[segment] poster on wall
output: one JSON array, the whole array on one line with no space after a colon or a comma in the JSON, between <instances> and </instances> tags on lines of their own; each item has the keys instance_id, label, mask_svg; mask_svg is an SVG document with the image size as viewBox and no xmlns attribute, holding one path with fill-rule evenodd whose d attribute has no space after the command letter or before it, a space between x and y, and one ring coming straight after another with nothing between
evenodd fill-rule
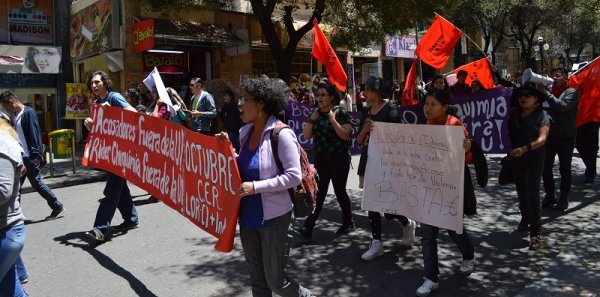
<instances>
[{"instance_id":1,"label":"poster on wall","mask_svg":"<svg viewBox=\"0 0 600 297\"><path fill-rule=\"evenodd\" d=\"M9 33L6 37L10 39L4 42L16 43L43 44L53 44L53 1L47 0L9 0L7 14L8 28ZM0 41L2 41L2 24L0 24Z\"/></svg>"},{"instance_id":2,"label":"poster on wall","mask_svg":"<svg viewBox=\"0 0 600 297\"><path fill-rule=\"evenodd\" d=\"M61 67L62 51L60 47L32 46L19 46L5 45L0 47L0 73L35 73L57 74L61 72Z\"/></svg>"},{"instance_id":3,"label":"poster on wall","mask_svg":"<svg viewBox=\"0 0 600 297\"><path fill-rule=\"evenodd\" d=\"M72 11L70 26L70 55L73 61L78 61L84 58L112 49L120 48L119 35L119 8L118 1L112 0L99 0L88 6L80 8L74 4L72 6Z\"/></svg>"},{"instance_id":4,"label":"poster on wall","mask_svg":"<svg viewBox=\"0 0 600 297\"><path fill-rule=\"evenodd\" d=\"M84 119L90 117L89 94L90 93L85 83L66 83L66 95L67 93L66 106L65 119Z\"/></svg>"}]
</instances>

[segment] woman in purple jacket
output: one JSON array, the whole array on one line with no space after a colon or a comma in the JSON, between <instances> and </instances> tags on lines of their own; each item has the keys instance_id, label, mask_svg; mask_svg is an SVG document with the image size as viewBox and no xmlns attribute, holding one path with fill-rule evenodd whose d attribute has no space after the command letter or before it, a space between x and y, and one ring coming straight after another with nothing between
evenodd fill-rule
<instances>
[{"instance_id":1,"label":"woman in purple jacket","mask_svg":"<svg viewBox=\"0 0 600 297\"><path fill-rule=\"evenodd\" d=\"M289 89L283 81L274 79L250 79L241 84L242 96L238 104L243 122L247 124L240 129L240 150L237 161L242 181L239 191L241 202L239 217L240 233L244 253L250 276L253 296L270 296L274 293L283 296L295 296L310 297L311 292L287 276L285 271L290 245L290 239L287 235L291 219L292 203L288 190L300 184L301 180L300 158L296 136L291 129L282 129L278 137L278 155L283 167L283 172L279 172L271 146L270 136L273 128L284 124L275 117L286 107ZM227 133L222 132L216 137L228 139Z\"/></svg>"}]
</instances>

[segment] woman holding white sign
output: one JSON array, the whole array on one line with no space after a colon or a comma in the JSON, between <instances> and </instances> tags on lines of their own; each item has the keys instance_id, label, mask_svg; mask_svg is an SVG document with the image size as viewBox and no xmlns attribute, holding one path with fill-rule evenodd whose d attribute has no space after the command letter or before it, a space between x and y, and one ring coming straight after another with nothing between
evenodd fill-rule
<instances>
[{"instance_id":1,"label":"woman holding white sign","mask_svg":"<svg viewBox=\"0 0 600 297\"><path fill-rule=\"evenodd\" d=\"M301 165L297 139L292 129L282 129L279 134L277 154L284 170L279 171L271 144L271 133L275 127L284 125L276 117L285 107L289 93L288 85L281 80L263 79L247 79L241 84L242 98L239 103L242 121L247 124L240 129L240 150L237 160L238 167L242 181L239 191L241 201L239 214L240 236L250 276L253 296L270 296L274 293L283 296L292 296L311 297L311 292L287 276L286 267L290 246L290 239L287 235L290 224L293 205L288 189L298 186L301 181ZM226 131L215 135L220 139L229 139Z\"/></svg>"},{"instance_id":2,"label":"woman holding white sign","mask_svg":"<svg viewBox=\"0 0 600 297\"><path fill-rule=\"evenodd\" d=\"M357 142L362 146L361 155L358 168L359 182L359 187L363 188L364 177L366 169L369 136L374 127L373 122L384 122L401 123L400 116L396 105L384 101L383 80L380 78L371 76L367 81L365 85L365 96L369 107L363 110L361 114L360 131L357 137ZM368 250L361 255L362 259L368 261L372 260L384 254L383 245L381 241L381 214L378 212L369 211L368 214L373 239ZM406 217L392 214L384 214L387 220L391 220L396 219L400 221L403 227L403 233L402 246L411 246L414 238L416 223Z\"/></svg>"},{"instance_id":3,"label":"woman holding white sign","mask_svg":"<svg viewBox=\"0 0 600 297\"><path fill-rule=\"evenodd\" d=\"M351 159L349 151L352 127L351 127L349 114L345 108L338 106L340 102L340 97L335 86L329 83L320 83L316 95L318 106L312 113L303 129L304 138L308 140L314 137L315 145L315 168L319 175L316 207L313 213L305 220L302 228L294 230L296 234L305 241L309 241L325 200L331 180L336 197L342 211L342 224L335 233L340 235L349 233L356 228L352 217L351 203L346 188Z\"/></svg>"},{"instance_id":4,"label":"woman holding white sign","mask_svg":"<svg viewBox=\"0 0 600 297\"><path fill-rule=\"evenodd\" d=\"M472 163L472 155L470 151L471 143L468 138L468 133L459 119L452 115L452 110L449 105L451 96L449 91L432 88L428 93L425 99L424 111L427 118L426 124L433 125L446 125L459 126L463 127L465 138L463 144L465 152L465 163ZM425 271L424 283L420 286L416 292L416 296L427 296L438 288L438 281L439 269L437 245L437 238L439 231L438 227L425 224L421 224L422 248ZM456 231L448 230L448 234L452 240L456 243L462 255L462 261L458 272L468 275L473 271L475 259L474 247L464 227L462 234L457 234ZM466 185L464 191L464 207L466 215L474 214L474 209L473 200L466 198L474 195L472 184L470 187ZM467 167L465 173L465 184L470 183L470 174Z\"/></svg>"}]
</instances>

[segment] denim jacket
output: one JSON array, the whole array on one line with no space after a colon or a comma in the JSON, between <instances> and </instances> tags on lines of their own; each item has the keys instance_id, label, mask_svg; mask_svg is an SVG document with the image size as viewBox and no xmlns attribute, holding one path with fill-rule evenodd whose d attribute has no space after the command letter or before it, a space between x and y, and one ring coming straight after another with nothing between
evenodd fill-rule
<instances>
[{"instance_id":1,"label":"denim jacket","mask_svg":"<svg viewBox=\"0 0 600 297\"><path fill-rule=\"evenodd\" d=\"M204 113L203 115L194 117L191 118L190 128L192 131L209 133L211 129L211 120L217 116L217 112L214 99L212 95L205 91L201 92L198 105L195 109ZM192 98L192 104L194 103L195 97Z\"/></svg>"},{"instance_id":2,"label":"denim jacket","mask_svg":"<svg viewBox=\"0 0 600 297\"><path fill-rule=\"evenodd\" d=\"M301 174L300 159L297 139L292 129L282 129L279 135L278 154L284 168L284 172L280 173L275 162L274 156L271 149L270 135L272 130L278 123L282 123L273 116L270 116L263 132L259 146L260 180L253 181L255 192L261 194L263 205L264 220L272 219L282 215L292 210L293 206L288 189L299 185L301 181ZM249 140L253 124L244 125L240 130L240 143L244 143Z\"/></svg>"}]
</instances>

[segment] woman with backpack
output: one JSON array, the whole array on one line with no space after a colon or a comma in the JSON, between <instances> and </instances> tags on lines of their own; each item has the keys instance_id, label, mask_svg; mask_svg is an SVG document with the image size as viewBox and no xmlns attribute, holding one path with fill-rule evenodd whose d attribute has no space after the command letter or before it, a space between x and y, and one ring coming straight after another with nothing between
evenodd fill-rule
<instances>
[{"instance_id":1,"label":"woman with backpack","mask_svg":"<svg viewBox=\"0 0 600 297\"><path fill-rule=\"evenodd\" d=\"M339 106L340 98L335 85L328 83L320 83L316 95L318 106L312 113L303 131L304 136L307 140L314 137L315 167L319 176L315 211L304 221L303 227L294 230L296 235L306 242L312 238L312 233L323 206L328 191L330 180L333 185L336 197L342 211L342 225L336 230L337 235L347 234L356 228L352 216L351 203L346 188L351 159L349 151L352 129L349 115L346 109Z\"/></svg>"},{"instance_id":2,"label":"woman with backpack","mask_svg":"<svg viewBox=\"0 0 600 297\"><path fill-rule=\"evenodd\" d=\"M378 77L371 76L366 82L364 91L368 107L361 112L360 132L357 136L357 141L362 147L358 169L359 181L359 187L363 188L364 177L366 169L369 138L370 134L373 129L373 121L398 123L401 122L398 113L397 107L391 103L384 101L384 91L383 80ZM361 259L368 261L372 260L384 254L384 249L381 240L381 214L378 212L369 211L368 215L373 239L368 250L361 255ZM397 219L402 225L403 233L402 246L411 246L414 236L416 223L404 216L389 214L384 214L387 220Z\"/></svg>"},{"instance_id":3,"label":"woman with backpack","mask_svg":"<svg viewBox=\"0 0 600 297\"><path fill-rule=\"evenodd\" d=\"M240 129L240 151L237 157L237 162L242 183L238 191L241 201L239 214L240 236L246 262L250 276L253 296L270 296L274 293L283 296L293 296L310 297L311 292L287 276L286 269L290 246L290 239L287 235L290 225L293 206L288 189L297 187L302 179L300 162L299 145L292 129L281 129L278 136L277 154L283 170L278 169L275 153L272 151L271 134L275 128L285 125L275 117L286 107L289 89L285 82L275 79L252 78L244 81L241 86L242 99L238 103L241 113L241 120L247 124ZM226 131L216 135L218 139L229 139Z\"/></svg>"}]
</instances>

